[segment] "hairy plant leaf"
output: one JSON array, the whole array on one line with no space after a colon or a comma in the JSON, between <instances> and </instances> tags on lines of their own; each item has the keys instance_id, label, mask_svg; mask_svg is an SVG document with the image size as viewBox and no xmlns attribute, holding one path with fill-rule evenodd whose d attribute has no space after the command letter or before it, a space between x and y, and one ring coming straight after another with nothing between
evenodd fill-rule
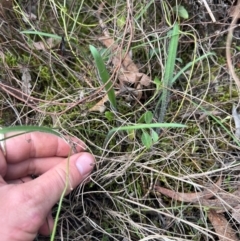
<instances>
[{"instance_id":1,"label":"hairy plant leaf","mask_svg":"<svg viewBox=\"0 0 240 241\"><path fill-rule=\"evenodd\" d=\"M159 137L159 134L158 136L157 132L152 129L151 130L151 136L154 143L156 143L158 141Z\"/></svg>"},{"instance_id":2,"label":"hairy plant leaf","mask_svg":"<svg viewBox=\"0 0 240 241\"><path fill-rule=\"evenodd\" d=\"M152 139L150 135L145 131L143 131L141 138L142 143L143 143L146 148L150 148L151 147L153 143L152 144Z\"/></svg>"},{"instance_id":3,"label":"hairy plant leaf","mask_svg":"<svg viewBox=\"0 0 240 241\"><path fill-rule=\"evenodd\" d=\"M184 19L188 19L189 17L189 15L187 11L184 7L185 6L180 5L176 5L178 6L173 7L174 12L176 12L178 16L182 17Z\"/></svg>"},{"instance_id":4,"label":"hairy plant leaf","mask_svg":"<svg viewBox=\"0 0 240 241\"><path fill-rule=\"evenodd\" d=\"M105 117L109 120L107 121L113 121L114 119L114 114L112 112L108 111L106 111L105 113Z\"/></svg>"},{"instance_id":5,"label":"hairy plant leaf","mask_svg":"<svg viewBox=\"0 0 240 241\"><path fill-rule=\"evenodd\" d=\"M147 111L144 115L144 117L145 123L150 124L152 122L153 116L152 112L151 111Z\"/></svg>"},{"instance_id":6,"label":"hairy plant leaf","mask_svg":"<svg viewBox=\"0 0 240 241\"><path fill-rule=\"evenodd\" d=\"M138 121L138 123L143 123L150 124L152 121L153 115L151 111L148 111L143 114L141 116Z\"/></svg>"},{"instance_id":7,"label":"hairy plant leaf","mask_svg":"<svg viewBox=\"0 0 240 241\"><path fill-rule=\"evenodd\" d=\"M136 130L143 129L160 128L182 128L186 127L186 125L175 123L151 123L149 124L138 124L130 126L124 126L116 128L111 129L108 133L105 139L103 146L105 147L107 143L114 133L118 131L123 131Z\"/></svg>"}]
</instances>

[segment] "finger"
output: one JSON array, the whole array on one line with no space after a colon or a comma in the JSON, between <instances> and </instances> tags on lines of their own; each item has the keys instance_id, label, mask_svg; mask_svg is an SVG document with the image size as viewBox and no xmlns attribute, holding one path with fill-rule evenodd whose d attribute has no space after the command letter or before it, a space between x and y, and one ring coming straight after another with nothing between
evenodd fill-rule
<instances>
[{"instance_id":1,"label":"finger","mask_svg":"<svg viewBox=\"0 0 240 241\"><path fill-rule=\"evenodd\" d=\"M34 213L38 213L42 218L46 217L46 216L52 207L60 198L64 190L67 180L69 185L65 194L68 194L72 188L74 188L78 185L89 175L93 168L95 162L93 156L88 153L84 152L82 153L76 154L70 157L68 161L67 159L39 177L30 182L26 183L20 186L24 189L21 193L25 193L25 199L26 197L26 189L28 198L27 204L25 200L23 205L29 204L25 208L29 210L34 210Z\"/></svg>"},{"instance_id":2,"label":"finger","mask_svg":"<svg viewBox=\"0 0 240 241\"><path fill-rule=\"evenodd\" d=\"M29 133L25 133L14 137L10 137L19 133L9 133L5 136L11 138L5 139L6 149L6 158L8 162L15 163L26 159L38 157L48 157L52 156L67 157L71 151L71 147L67 141L55 135L47 133L39 132L33 132ZM75 143L75 147L77 152L84 151L85 147L84 143L77 138L71 138L71 142Z\"/></svg>"},{"instance_id":3,"label":"finger","mask_svg":"<svg viewBox=\"0 0 240 241\"><path fill-rule=\"evenodd\" d=\"M38 232L39 232L39 234L46 236L50 235L53 229L54 224L54 220L51 213L49 213L44 223L40 228Z\"/></svg>"},{"instance_id":4,"label":"finger","mask_svg":"<svg viewBox=\"0 0 240 241\"><path fill-rule=\"evenodd\" d=\"M0 186L5 186L7 183L6 182L0 174Z\"/></svg>"},{"instance_id":5,"label":"finger","mask_svg":"<svg viewBox=\"0 0 240 241\"><path fill-rule=\"evenodd\" d=\"M38 176L46 172L64 160L66 159L62 157L48 157L46 158L40 158L30 159L17 163L12 164L8 164L6 173L4 177L5 180L12 180L20 178L26 176L31 175Z\"/></svg>"},{"instance_id":6,"label":"finger","mask_svg":"<svg viewBox=\"0 0 240 241\"><path fill-rule=\"evenodd\" d=\"M2 151L0 147L0 176L4 176L7 170L7 166L5 156L4 156Z\"/></svg>"},{"instance_id":7,"label":"finger","mask_svg":"<svg viewBox=\"0 0 240 241\"><path fill-rule=\"evenodd\" d=\"M6 180L8 181L4 180L8 183L6 184L20 184L28 182L34 180L29 176L25 176L27 177L23 177L18 179Z\"/></svg>"}]
</instances>

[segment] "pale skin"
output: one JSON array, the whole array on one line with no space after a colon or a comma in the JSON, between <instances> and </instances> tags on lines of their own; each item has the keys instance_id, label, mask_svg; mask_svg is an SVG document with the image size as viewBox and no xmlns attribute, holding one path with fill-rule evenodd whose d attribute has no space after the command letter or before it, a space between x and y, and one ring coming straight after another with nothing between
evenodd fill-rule
<instances>
[{"instance_id":1,"label":"pale skin","mask_svg":"<svg viewBox=\"0 0 240 241\"><path fill-rule=\"evenodd\" d=\"M45 235L49 235L52 230L54 222L51 213L51 209L59 200L65 186L67 166L69 162L69 186L67 192L68 193L84 181L92 171L95 162L94 158L91 154L84 151L85 146L78 138L71 138L75 145L76 153L67 158L72 149L69 144L61 138L51 134L36 132L31 133L25 134L12 138L6 139L6 157L0 149L0 233L1 241L32 241L38 233ZM31 175L38 176L32 180ZM6 135L7 137L15 133L11 133Z\"/></svg>"}]
</instances>

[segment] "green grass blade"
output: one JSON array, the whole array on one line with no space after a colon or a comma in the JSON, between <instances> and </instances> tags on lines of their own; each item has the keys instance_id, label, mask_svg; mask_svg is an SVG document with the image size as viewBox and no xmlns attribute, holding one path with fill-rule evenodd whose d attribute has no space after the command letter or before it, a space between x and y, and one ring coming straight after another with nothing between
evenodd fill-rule
<instances>
[{"instance_id":1,"label":"green grass blade","mask_svg":"<svg viewBox=\"0 0 240 241\"><path fill-rule=\"evenodd\" d=\"M114 133L118 131L127 131L143 129L160 128L182 128L186 127L186 125L175 123L152 123L148 124L138 124L130 126L123 126L118 128L114 128L109 131L105 139L103 147L105 148L107 143Z\"/></svg>"},{"instance_id":2,"label":"green grass blade","mask_svg":"<svg viewBox=\"0 0 240 241\"><path fill-rule=\"evenodd\" d=\"M31 30L25 30L27 31L22 31L19 33L25 34L29 34L41 36L46 37L58 39L62 39L62 37L54 34L50 34L48 33L42 32Z\"/></svg>"},{"instance_id":3,"label":"green grass blade","mask_svg":"<svg viewBox=\"0 0 240 241\"><path fill-rule=\"evenodd\" d=\"M93 55L98 71L102 81L105 86L105 88L107 92L109 100L113 109L114 110L116 111L117 109L116 98L114 90L110 81L109 83L110 76L107 70L103 60L100 54L96 48L94 46L90 45L89 47L90 47L91 54Z\"/></svg>"},{"instance_id":4,"label":"green grass blade","mask_svg":"<svg viewBox=\"0 0 240 241\"><path fill-rule=\"evenodd\" d=\"M5 127L1 129L0 128L0 132L1 134L5 134L11 132L24 132L20 134L22 134L27 132L32 132L36 131L49 133L52 134L59 136L61 136L61 134L51 128L47 127L30 126L26 126L22 125L24 126L17 126Z\"/></svg>"},{"instance_id":5,"label":"green grass blade","mask_svg":"<svg viewBox=\"0 0 240 241\"><path fill-rule=\"evenodd\" d=\"M159 113L157 117L159 123L163 122L168 103L169 97L169 88L171 88L174 70L176 59L179 36L180 31L178 23L175 23L175 24L172 31L172 35L169 46L168 52L168 56L166 64L165 71L163 79L163 87L162 94L160 97L155 109L155 113ZM158 110L161 103L160 113Z\"/></svg>"},{"instance_id":6,"label":"green grass blade","mask_svg":"<svg viewBox=\"0 0 240 241\"><path fill-rule=\"evenodd\" d=\"M63 200L67 191L69 184L69 163L71 152L70 152L68 156L67 167L66 166L67 170L66 175L66 180L64 189L62 193L59 201L58 204L57 212L55 217L54 224L52 232L50 239L50 241L54 241L55 239L56 232L57 230L57 226L60 214L62 207Z\"/></svg>"},{"instance_id":7,"label":"green grass blade","mask_svg":"<svg viewBox=\"0 0 240 241\"><path fill-rule=\"evenodd\" d=\"M199 61L210 56L215 55L215 53L214 52L210 52L208 53L203 55L193 61L190 62L186 65L173 77L171 81L171 86L185 71L193 65L197 63Z\"/></svg>"},{"instance_id":8,"label":"green grass blade","mask_svg":"<svg viewBox=\"0 0 240 241\"><path fill-rule=\"evenodd\" d=\"M152 123L148 124L138 124L130 126L123 126L118 128L114 128L108 133L113 132L127 130L135 130L139 129L156 128L156 127L163 128L181 128L186 127L186 125L175 123Z\"/></svg>"}]
</instances>

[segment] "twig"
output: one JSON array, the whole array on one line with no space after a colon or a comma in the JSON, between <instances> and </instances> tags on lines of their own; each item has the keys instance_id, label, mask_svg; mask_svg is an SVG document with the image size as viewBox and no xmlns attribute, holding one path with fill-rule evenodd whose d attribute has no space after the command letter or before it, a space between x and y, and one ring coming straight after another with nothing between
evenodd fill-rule
<instances>
[{"instance_id":1,"label":"twig","mask_svg":"<svg viewBox=\"0 0 240 241\"><path fill-rule=\"evenodd\" d=\"M233 33L233 29L234 29L236 24L239 17L240 4L240 0L238 0L238 2L236 6L235 10L233 14L232 22L231 22L228 33L226 43L226 51L227 67L228 65L230 75L231 75L235 82L239 90L240 90L240 81L238 77L235 72L231 59L231 54L230 50L231 46Z\"/></svg>"},{"instance_id":2,"label":"twig","mask_svg":"<svg viewBox=\"0 0 240 241\"><path fill-rule=\"evenodd\" d=\"M207 4L206 0L202 0L202 1L204 4L206 8L206 9L208 12L212 20L212 22L214 22L215 24L216 20L210 8L209 7L208 2Z\"/></svg>"}]
</instances>

